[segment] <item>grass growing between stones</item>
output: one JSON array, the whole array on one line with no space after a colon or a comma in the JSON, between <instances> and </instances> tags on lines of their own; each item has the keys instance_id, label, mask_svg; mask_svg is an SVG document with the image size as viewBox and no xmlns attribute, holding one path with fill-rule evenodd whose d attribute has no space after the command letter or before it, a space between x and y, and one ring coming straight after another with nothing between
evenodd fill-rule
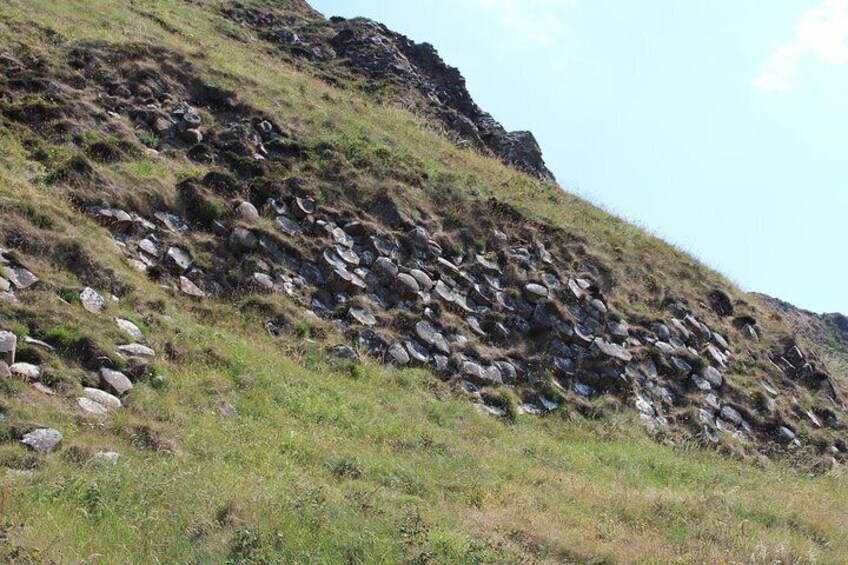
<instances>
[{"instance_id":1,"label":"grass growing between stones","mask_svg":"<svg viewBox=\"0 0 848 565\"><path fill-rule=\"evenodd\" d=\"M100 428L81 425L60 410L39 414L41 420L65 430L64 450L43 460L32 477L4 476L0 504L7 556L31 555L34 562L331 563L625 562L690 563L741 561L836 562L848 552L844 531L848 491L841 476L808 477L777 464L761 468L694 448L683 450L660 445L642 433L625 413L599 424L565 413L539 419L522 417L512 426L483 416L425 372L384 370L367 364L352 379L350 370L334 370L311 343L290 344L286 353L271 338L244 339L241 327L210 329L181 316L175 346L199 362L163 366L164 386L140 385L126 398L126 409ZM121 451L118 464L95 466L88 459L98 449ZM215 407L224 400L237 406L238 416L223 419Z\"/></svg>"}]
</instances>

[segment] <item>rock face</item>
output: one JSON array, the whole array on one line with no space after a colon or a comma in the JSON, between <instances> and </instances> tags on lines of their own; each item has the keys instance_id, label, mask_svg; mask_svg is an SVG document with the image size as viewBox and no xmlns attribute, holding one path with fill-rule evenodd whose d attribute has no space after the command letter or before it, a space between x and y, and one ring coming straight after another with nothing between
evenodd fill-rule
<instances>
[{"instance_id":1,"label":"rock face","mask_svg":"<svg viewBox=\"0 0 848 565\"><path fill-rule=\"evenodd\" d=\"M836 313L817 314L796 307L784 301L762 294L756 294L756 296L772 307L802 336L817 349L817 353L821 355L833 355L848 362L848 317L842 314Z\"/></svg>"},{"instance_id":2,"label":"rock face","mask_svg":"<svg viewBox=\"0 0 848 565\"><path fill-rule=\"evenodd\" d=\"M418 44L378 23L361 17L337 24L342 29L329 41L336 53L347 60L352 67L373 79L395 78L406 86L413 85L430 103L429 110L460 138L481 149L487 148L509 165L539 177L553 179L553 175L545 166L540 149L532 133L526 131L508 132L490 115L482 111L471 98L459 70L446 64L432 45L426 43Z\"/></svg>"},{"instance_id":3,"label":"rock face","mask_svg":"<svg viewBox=\"0 0 848 565\"><path fill-rule=\"evenodd\" d=\"M481 150L491 152L507 164L536 177L553 180L553 175L545 165L540 147L530 131L509 132L489 114L479 108L467 90L465 80L458 69L445 63L433 46L427 43L417 43L381 24L365 18L320 20L317 16L310 21L310 26L298 26L295 20L282 18L269 10L251 8L235 2L223 10L223 14L242 25L253 27L263 39L296 56L311 59L312 64L320 66L341 58L355 74L377 84L391 83L399 86L403 92L415 91L415 108L440 122L457 140ZM408 107L411 98L406 96L397 101Z\"/></svg>"}]
</instances>

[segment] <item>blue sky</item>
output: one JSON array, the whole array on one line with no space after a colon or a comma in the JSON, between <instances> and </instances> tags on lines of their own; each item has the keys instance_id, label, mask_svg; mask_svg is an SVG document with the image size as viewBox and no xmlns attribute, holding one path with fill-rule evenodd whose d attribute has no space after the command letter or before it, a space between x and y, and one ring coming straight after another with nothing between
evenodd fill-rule
<instances>
[{"instance_id":1,"label":"blue sky","mask_svg":"<svg viewBox=\"0 0 848 565\"><path fill-rule=\"evenodd\" d=\"M435 0L424 1L366 0L310 0L324 15L367 16L417 40L433 43L447 62L460 68L477 103L510 129L529 129L539 138L547 163L564 188L585 197L675 243L737 282L743 289L765 292L816 312L848 311L848 0L715 0L708 2L668 0Z\"/></svg>"}]
</instances>

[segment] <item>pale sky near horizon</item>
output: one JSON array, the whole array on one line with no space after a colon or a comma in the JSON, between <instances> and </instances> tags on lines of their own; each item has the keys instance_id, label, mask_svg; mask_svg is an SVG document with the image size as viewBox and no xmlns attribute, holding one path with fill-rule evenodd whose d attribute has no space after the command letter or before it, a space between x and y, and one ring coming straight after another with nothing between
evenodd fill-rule
<instances>
[{"instance_id":1,"label":"pale sky near horizon","mask_svg":"<svg viewBox=\"0 0 848 565\"><path fill-rule=\"evenodd\" d=\"M511 130L526 129L536 134L548 165L564 187L682 247L747 290L767 293L814 311L848 313L848 33L848 0L716 0L708 3L667 0L309 0L324 15L366 16L419 41L432 43L448 63L459 68L478 104Z\"/></svg>"}]
</instances>

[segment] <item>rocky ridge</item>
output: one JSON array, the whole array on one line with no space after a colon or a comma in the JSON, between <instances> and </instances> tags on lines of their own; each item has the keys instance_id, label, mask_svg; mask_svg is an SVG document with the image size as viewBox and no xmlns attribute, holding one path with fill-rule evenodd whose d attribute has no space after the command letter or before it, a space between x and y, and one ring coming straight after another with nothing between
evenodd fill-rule
<instances>
[{"instance_id":1,"label":"rocky ridge","mask_svg":"<svg viewBox=\"0 0 848 565\"><path fill-rule=\"evenodd\" d=\"M480 109L466 88L465 80L457 69L446 64L433 46L427 43L417 43L379 23L363 18L346 19L337 17L326 20L314 11L305 11L303 16L282 15L270 9L253 7L234 1L224 7L222 13L270 44L296 58L309 60L313 67L324 68L340 59L354 75L365 79L369 89L388 89L392 84L401 94L394 101L434 119L461 142L480 150L492 153L511 166L540 178L553 180L553 175L545 166L541 150L533 134L528 131L509 132L489 114Z\"/></svg>"},{"instance_id":2,"label":"rocky ridge","mask_svg":"<svg viewBox=\"0 0 848 565\"><path fill-rule=\"evenodd\" d=\"M768 303L783 317L814 347L818 347L823 354L830 353L839 357L844 357L848 342L848 316L838 313L817 314L794 306L788 302L762 294L757 293L758 297Z\"/></svg>"}]
</instances>

